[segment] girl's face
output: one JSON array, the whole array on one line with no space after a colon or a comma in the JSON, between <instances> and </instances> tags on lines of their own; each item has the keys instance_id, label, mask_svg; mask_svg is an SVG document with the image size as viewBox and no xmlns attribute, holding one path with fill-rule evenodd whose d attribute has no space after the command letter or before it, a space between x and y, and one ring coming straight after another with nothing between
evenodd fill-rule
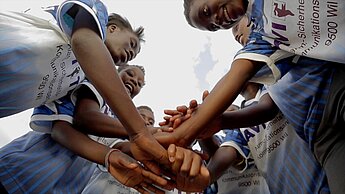
<instances>
[{"instance_id":1,"label":"girl's face","mask_svg":"<svg viewBox=\"0 0 345 194\"><path fill-rule=\"evenodd\" d=\"M151 127L155 126L154 125L155 119L154 121L154 116L153 112L150 111L146 109L141 108L137 110L139 111L139 112L143 119L144 119L146 126Z\"/></svg>"},{"instance_id":2,"label":"girl's face","mask_svg":"<svg viewBox=\"0 0 345 194\"><path fill-rule=\"evenodd\" d=\"M242 18L246 12L248 1L244 0L196 0L191 6L189 17L193 26L201 30L216 31L220 29L229 29L235 25Z\"/></svg>"},{"instance_id":3,"label":"girl's face","mask_svg":"<svg viewBox=\"0 0 345 194\"><path fill-rule=\"evenodd\" d=\"M106 45L113 59L115 64L128 63L126 62L130 61L136 57L136 56L140 51L140 43L139 39L135 33L127 29L121 29L115 25L111 25L107 27L107 37L105 41L105 45Z\"/></svg>"},{"instance_id":4,"label":"girl's face","mask_svg":"<svg viewBox=\"0 0 345 194\"><path fill-rule=\"evenodd\" d=\"M143 87L145 82L144 79L144 72L139 68L135 66L129 66L119 72L119 75L127 91L131 98L134 98L140 92L142 87Z\"/></svg>"}]
</instances>

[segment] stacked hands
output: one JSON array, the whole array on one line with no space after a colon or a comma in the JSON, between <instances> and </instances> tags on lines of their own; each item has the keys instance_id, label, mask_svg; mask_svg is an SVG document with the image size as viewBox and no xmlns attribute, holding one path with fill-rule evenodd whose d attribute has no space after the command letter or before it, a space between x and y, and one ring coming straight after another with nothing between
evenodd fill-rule
<instances>
[{"instance_id":1,"label":"stacked hands","mask_svg":"<svg viewBox=\"0 0 345 194\"><path fill-rule=\"evenodd\" d=\"M178 130L174 130L192 116L197 111L198 105L197 100L191 100L189 106L178 106L176 110L166 110L164 111L168 116L163 117L165 121L159 123L160 127L154 127L149 130L153 135L140 135L125 144L129 153L116 152L112 152L107 159L109 163L109 167L108 171L120 182L126 186L134 188L142 193L165 193L163 189L167 190L171 190L175 188L181 191L192 192L202 192L211 182L210 173L204 164L203 160L207 159L207 155L192 150L189 140L178 141L180 140L177 134ZM216 132L220 130L220 119L216 119L197 137L201 139L212 136ZM159 157L155 157L154 153L161 149L156 144L156 139L164 148L162 153L161 151ZM204 100L208 94L206 90L203 95ZM124 146L122 143L122 151Z\"/></svg>"}]
</instances>

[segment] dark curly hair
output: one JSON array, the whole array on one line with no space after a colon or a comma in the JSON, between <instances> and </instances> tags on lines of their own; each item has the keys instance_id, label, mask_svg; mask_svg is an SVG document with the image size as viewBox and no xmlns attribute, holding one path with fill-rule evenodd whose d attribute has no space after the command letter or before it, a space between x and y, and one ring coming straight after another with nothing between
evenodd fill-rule
<instances>
[{"instance_id":1,"label":"dark curly hair","mask_svg":"<svg viewBox=\"0 0 345 194\"><path fill-rule=\"evenodd\" d=\"M135 33L140 41L142 42L146 41L144 39L144 27L141 26L134 30L130 23L127 19L123 17L118 14L114 13L112 13L108 16L108 20L107 27L111 25L116 25L120 27L121 28L129 29L131 31Z\"/></svg>"}]
</instances>

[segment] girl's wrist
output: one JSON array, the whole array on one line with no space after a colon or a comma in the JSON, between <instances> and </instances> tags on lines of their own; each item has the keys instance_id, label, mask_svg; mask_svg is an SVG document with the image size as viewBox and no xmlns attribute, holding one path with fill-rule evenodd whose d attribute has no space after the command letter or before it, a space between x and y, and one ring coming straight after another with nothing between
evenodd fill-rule
<instances>
[{"instance_id":1,"label":"girl's wrist","mask_svg":"<svg viewBox=\"0 0 345 194\"><path fill-rule=\"evenodd\" d=\"M109 159L110 155L114 152L120 152L120 150L111 148L112 149L109 149L104 158L104 165L107 171L109 172Z\"/></svg>"}]
</instances>

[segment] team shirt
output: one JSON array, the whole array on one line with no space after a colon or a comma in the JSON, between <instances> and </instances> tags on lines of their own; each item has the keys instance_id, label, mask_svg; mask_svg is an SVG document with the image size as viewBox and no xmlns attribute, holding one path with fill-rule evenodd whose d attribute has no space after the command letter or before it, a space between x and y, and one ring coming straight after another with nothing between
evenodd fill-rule
<instances>
[{"instance_id":1,"label":"team shirt","mask_svg":"<svg viewBox=\"0 0 345 194\"><path fill-rule=\"evenodd\" d=\"M26 134L14 140L0 149L0 181L4 186L8 193L14 193L18 194L25 193L35 193L39 194L48 193L62 193L79 194L87 184L89 179L92 175L96 167L96 164L78 156L52 139L50 134L45 134L33 131L31 131Z\"/></svg>"},{"instance_id":2,"label":"team shirt","mask_svg":"<svg viewBox=\"0 0 345 194\"><path fill-rule=\"evenodd\" d=\"M342 13L345 11L345 2L341 0L333 0L325 1L315 0L311 1L301 0L286 1L268 0L249 0L247 14L253 25L248 44L236 54L235 59L246 59L267 63L263 69L259 80L253 80L265 84L272 84L282 77L285 71L281 66L276 65L276 62L290 57L295 55L318 59L318 64L323 64L327 61L341 63L345 63L345 35L345 18Z\"/></svg>"},{"instance_id":3,"label":"team shirt","mask_svg":"<svg viewBox=\"0 0 345 194\"><path fill-rule=\"evenodd\" d=\"M34 108L33 113L31 117L30 123L30 127L35 131L46 133L51 133L53 122L57 120L65 121L69 123L73 124L73 119L75 107L77 99L77 92L80 87L84 86L90 89L96 97L97 100L100 107L101 112L110 116L114 117L114 115L101 96L90 82L86 79L80 83L74 90L67 95L59 99L41 106ZM111 144L111 141L103 140L103 144L107 145ZM95 136L90 136L93 138Z\"/></svg>"},{"instance_id":4,"label":"team shirt","mask_svg":"<svg viewBox=\"0 0 345 194\"><path fill-rule=\"evenodd\" d=\"M258 169L267 182L269 189L271 193L329 193L327 181L325 174L320 165L316 160L308 146L308 143L299 136L289 122L281 112L274 119L266 123L256 126L230 131L227 136L227 141L225 145L235 147L239 152L243 156L247 159L252 157ZM258 102L258 97L263 95L257 95L255 99L242 104L242 108L246 107ZM263 93L263 91L259 91L258 94Z\"/></svg>"},{"instance_id":5,"label":"team shirt","mask_svg":"<svg viewBox=\"0 0 345 194\"><path fill-rule=\"evenodd\" d=\"M74 5L78 5L90 13L93 17L98 27L99 33L104 42L106 31L106 25L108 21L108 13L106 7L98 0L66 0L62 4L39 9L32 9L28 10L24 13L18 12L0 12L0 35L1 39L0 50L0 70L1 74L0 89L0 117L4 117L31 108L50 102L64 96L81 82L85 76L71 49L70 40L74 20L67 13L70 8Z\"/></svg>"},{"instance_id":6,"label":"team shirt","mask_svg":"<svg viewBox=\"0 0 345 194\"><path fill-rule=\"evenodd\" d=\"M315 0L311 1L299 0L290 1L264 0L250 0L247 13L253 24L252 31L261 35L256 37L257 38L267 42L271 45L270 51L274 52L278 50L282 50L286 52L317 59L341 63L345 62L344 56L345 48L345 25L344 27L345 19L341 13L345 11L345 2L340 0L333 0L325 1ZM252 38L252 44L257 43Z\"/></svg>"},{"instance_id":7,"label":"team shirt","mask_svg":"<svg viewBox=\"0 0 345 194\"><path fill-rule=\"evenodd\" d=\"M234 130L230 130L226 129L228 130L223 130L224 134L223 136L217 136L222 143L219 147L232 147L236 149L241 156L245 158L245 167L242 169L237 169L233 167L228 168L223 174L217 181L218 189L218 194L236 193L249 194L256 193L265 194L269 194L270 192L269 188L265 179L255 164L252 156L245 140L241 138L239 138L235 134L239 133L239 129ZM268 92L256 93L256 98L258 99ZM257 102L253 100L249 102Z\"/></svg>"},{"instance_id":8,"label":"team shirt","mask_svg":"<svg viewBox=\"0 0 345 194\"><path fill-rule=\"evenodd\" d=\"M265 194L270 194L269 189L267 184L266 181L257 168L254 164L250 164L244 171L240 172L236 169L232 167L228 168L223 174L217 181L217 194L242 193L240 194L252 194L256 193ZM228 145L224 145L222 146L226 146Z\"/></svg>"},{"instance_id":9,"label":"team shirt","mask_svg":"<svg viewBox=\"0 0 345 194\"><path fill-rule=\"evenodd\" d=\"M293 68L276 83L268 88L269 93L272 99L284 115L300 137L308 143L311 150L314 148L313 144L316 132L319 127L327 101L328 97L331 93L330 89L333 73L337 70L333 67L325 65L314 65L315 60L305 57L301 57L298 64L295 64Z\"/></svg>"},{"instance_id":10,"label":"team shirt","mask_svg":"<svg viewBox=\"0 0 345 194\"><path fill-rule=\"evenodd\" d=\"M72 124L73 120L73 116L75 108L76 98L78 89L83 86L88 87L91 92L96 96L99 106L101 112L111 117L116 117L112 111L91 83L85 80L70 94L60 99L42 106L35 108L30 122L30 126L33 130L38 131L45 133L50 133L52 127L53 121L58 120L62 120L68 122ZM110 194L116 193L121 194L126 193L130 194L134 194L138 193L137 191L120 183L109 173L105 167L101 165L97 165L90 177L85 177L87 181L80 193L87 194L89 193ZM88 136L95 141L96 141L109 147L111 147L120 142L124 141L117 138L111 138L101 137L90 135Z\"/></svg>"},{"instance_id":11,"label":"team shirt","mask_svg":"<svg viewBox=\"0 0 345 194\"><path fill-rule=\"evenodd\" d=\"M259 0L253 0L249 2L247 14L251 21L252 27L248 43L236 54L235 59L247 59L266 63L251 80L251 81L269 85L270 94L272 98L289 122L294 128L299 136L309 144L310 149L313 149L313 143L315 132L319 126L327 99L334 69L328 65L329 61L339 63L345 63L344 52L345 38L344 25L339 25L345 23L344 18L341 13L345 10L345 2L339 0L321 1L317 0L309 1L302 0L294 1L281 1L271 0L267 1ZM334 32L332 36L329 30ZM335 26L331 29L329 25Z\"/></svg>"}]
</instances>

